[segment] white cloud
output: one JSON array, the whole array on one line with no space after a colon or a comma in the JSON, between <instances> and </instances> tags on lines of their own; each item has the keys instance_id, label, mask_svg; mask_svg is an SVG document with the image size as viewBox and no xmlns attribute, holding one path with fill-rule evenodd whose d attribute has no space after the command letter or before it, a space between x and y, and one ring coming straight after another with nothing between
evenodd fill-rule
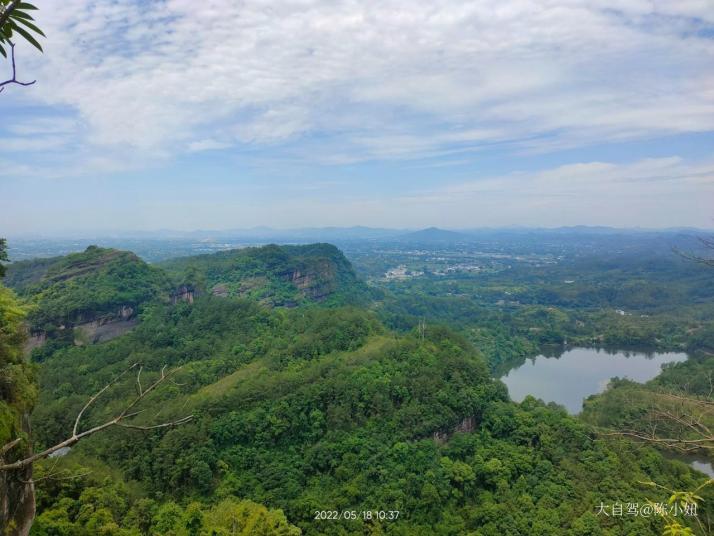
<instances>
[{"instance_id":1,"label":"white cloud","mask_svg":"<svg viewBox=\"0 0 714 536\"><path fill-rule=\"evenodd\" d=\"M400 207L401 213L431 215L434 222L458 227L482 225L560 225L581 224L660 227L690 225L710 228L713 215L711 201L714 197L714 160L692 163L676 157L645 159L625 164L602 162L588 162L564 165L536 172L520 172L459 183L390 200L391 205Z\"/></svg>"},{"instance_id":2,"label":"white cloud","mask_svg":"<svg viewBox=\"0 0 714 536\"><path fill-rule=\"evenodd\" d=\"M589 143L714 130L714 80L711 75L714 41L701 31L714 24L710 1L604 0L493 0L467 3L455 0L440 3L400 0L291 0L273 1L184 0L107 2L96 0L48 2L37 15L47 34L46 53L39 58L23 48L23 71L40 80L22 99L77 111L66 126L83 125L74 140L105 156L124 152L147 158L242 144L273 144L315 133L331 138L329 154L310 153L307 159L341 162L373 158L405 158L449 151L455 143L463 148L504 141L518 144L525 150L545 151Z\"/></svg>"},{"instance_id":3,"label":"white cloud","mask_svg":"<svg viewBox=\"0 0 714 536\"><path fill-rule=\"evenodd\" d=\"M231 143L222 142L217 140L209 139L200 140L189 142L187 147L188 151L193 152L199 152L204 151L225 149L226 148L231 147Z\"/></svg>"}]
</instances>

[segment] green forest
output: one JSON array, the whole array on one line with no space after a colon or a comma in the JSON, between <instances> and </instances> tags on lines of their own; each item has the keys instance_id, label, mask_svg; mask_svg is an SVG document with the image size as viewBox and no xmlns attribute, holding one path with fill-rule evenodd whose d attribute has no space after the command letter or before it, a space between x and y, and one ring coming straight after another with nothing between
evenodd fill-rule
<instances>
[{"instance_id":1,"label":"green forest","mask_svg":"<svg viewBox=\"0 0 714 536\"><path fill-rule=\"evenodd\" d=\"M382 1L266 0L0 0L0 536L714 536L714 0Z\"/></svg>"},{"instance_id":2,"label":"green forest","mask_svg":"<svg viewBox=\"0 0 714 536\"><path fill-rule=\"evenodd\" d=\"M714 273L678 258L655 262L632 258L626 263L579 259L576 265L505 270L477 276L423 277L401 282L365 283L339 249L326 244L248 248L148 264L132 253L92 246L82 253L9 264L0 293L0 446L20 437L20 445L4 454L5 463L48 449L69 437L81 413L80 432L111 420L154 381L159 386L133 407L131 417L72 444L71 449L34 462L36 513L32 535L463 535L661 535L668 525L665 516L627 514L627 505L665 505L674 491L697 490L708 478L666 453L675 447L616 433L652 417L652 402L684 391L691 400L710 401L714 363ZM563 407L531 398L513 403L499 375L548 348L562 345L636 347L688 352L688 361L670 366L646 385L615 379L605 393L586 399L583 414L570 416ZM682 534L707 534L714 519L714 489L700 489L697 516L678 516ZM130 329L104 342L86 342L79 330L89 322L105 325L122 321L122 309L137 319ZM556 284L574 270L580 275L577 285ZM21 416L31 413L31 435ZM603 514L603 505L626 512ZM637 314L617 314L614 305ZM28 347L27 336L41 342Z\"/></svg>"}]
</instances>

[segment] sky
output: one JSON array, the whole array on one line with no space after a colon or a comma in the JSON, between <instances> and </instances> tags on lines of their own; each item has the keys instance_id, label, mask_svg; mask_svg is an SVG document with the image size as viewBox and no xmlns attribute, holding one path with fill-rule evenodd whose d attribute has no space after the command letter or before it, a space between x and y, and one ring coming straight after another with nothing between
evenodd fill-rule
<instances>
[{"instance_id":1,"label":"sky","mask_svg":"<svg viewBox=\"0 0 714 536\"><path fill-rule=\"evenodd\" d=\"M18 80L38 80L30 87L8 86L0 95L0 236L124 230L339 226L474 228L508 226L610 225L620 227L714 227L714 3L710 0L486 0L480 1L358 0L156 0L35 0L37 21L47 34L42 55L23 42L16 45ZM1 62L0 77L11 75L9 63Z\"/></svg>"}]
</instances>

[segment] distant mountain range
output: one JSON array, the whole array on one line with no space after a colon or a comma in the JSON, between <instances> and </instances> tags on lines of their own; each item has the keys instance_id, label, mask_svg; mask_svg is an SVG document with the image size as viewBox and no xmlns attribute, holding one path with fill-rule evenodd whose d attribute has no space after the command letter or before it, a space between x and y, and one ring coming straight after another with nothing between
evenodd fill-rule
<instances>
[{"instance_id":1,"label":"distant mountain range","mask_svg":"<svg viewBox=\"0 0 714 536\"><path fill-rule=\"evenodd\" d=\"M18 240L67 239L97 239L102 238L156 240L241 240L259 242L277 241L281 242L367 240L394 239L400 240L457 241L479 236L538 233L543 234L572 234L595 235L649 233L662 234L681 233L712 234L714 230L683 227L655 229L643 228L619 228L615 227L578 225L551 228L514 226L508 227L491 227L460 229L447 229L432 227L417 230L405 228L400 229L378 228L363 226L337 227L311 227L291 229L277 229L265 226L218 230L199 230L187 231L164 229L145 231L114 231L96 232L78 231L74 233L50 234L44 235L34 234L12 235L8 238Z\"/></svg>"},{"instance_id":2,"label":"distant mountain range","mask_svg":"<svg viewBox=\"0 0 714 536\"><path fill-rule=\"evenodd\" d=\"M452 243L472 240L473 236L465 233L442 229L434 227L430 227L425 229L397 236L396 238L400 241L409 242L447 242Z\"/></svg>"}]
</instances>

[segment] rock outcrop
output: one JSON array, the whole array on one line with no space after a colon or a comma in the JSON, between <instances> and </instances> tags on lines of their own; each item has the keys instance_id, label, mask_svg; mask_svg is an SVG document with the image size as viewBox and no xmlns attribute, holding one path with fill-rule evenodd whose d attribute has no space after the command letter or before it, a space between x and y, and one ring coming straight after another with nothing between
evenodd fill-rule
<instances>
[{"instance_id":1,"label":"rock outcrop","mask_svg":"<svg viewBox=\"0 0 714 536\"><path fill-rule=\"evenodd\" d=\"M335 267L328 261L324 260L315 263L308 268L298 268L289 270L280 274L282 279L291 283L299 290L304 297L314 301L322 301L336 290Z\"/></svg>"},{"instance_id":2,"label":"rock outcrop","mask_svg":"<svg viewBox=\"0 0 714 536\"><path fill-rule=\"evenodd\" d=\"M469 433L474 431L476 427L476 418L472 416L464 418L458 425L447 431L440 431L434 432L433 437L434 441L439 444L442 444L449 440L452 435L456 433Z\"/></svg>"},{"instance_id":3,"label":"rock outcrop","mask_svg":"<svg viewBox=\"0 0 714 536\"><path fill-rule=\"evenodd\" d=\"M181 301L191 303L193 303L196 295L196 291L193 285L184 284L180 286L171 293L171 300L172 304L176 304Z\"/></svg>"}]
</instances>

